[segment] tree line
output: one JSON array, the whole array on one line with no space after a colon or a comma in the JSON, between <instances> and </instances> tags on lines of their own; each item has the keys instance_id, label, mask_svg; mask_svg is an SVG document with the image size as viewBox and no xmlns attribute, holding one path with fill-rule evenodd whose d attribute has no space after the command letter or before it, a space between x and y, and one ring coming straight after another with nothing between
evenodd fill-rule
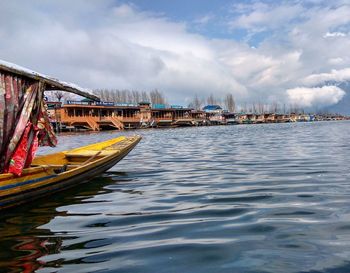
<instances>
[{"instance_id":1,"label":"tree line","mask_svg":"<svg viewBox=\"0 0 350 273\"><path fill-rule=\"evenodd\" d=\"M105 101L119 103L126 103L137 104L141 102L148 102L152 104L167 104L167 100L165 98L164 94L160 91L156 89L149 92L144 91L130 90L107 89L97 89L92 92L102 100L100 101Z\"/></svg>"},{"instance_id":2,"label":"tree line","mask_svg":"<svg viewBox=\"0 0 350 273\"><path fill-rule=\"evenodd\" d=\"M103 101L113 102L118 103L128 103L137 104L141 102L149 102L153 105L158 104L167 104L167 100L162 92L156 89L149 92L144 91L130 90L106 89L97 89L92 92L97 96ZM219 105L222 107L222 102L223 100L224 105L223 105L226 110L233 112L236 110L236 104L234 98L232 94L227 94L222 100L210 94L206 99L200 98L196 94L187 106L196 110L200 110L206 105Z\"/></svg>"},{"instance_id":3,"label":"tree line","mask_svg":"<svg viewBox=\"0 0 350 273\"><path fill-rule=\"evenodd\" d=\"M255 114L274 113L290 114L291 113L299 113L297 114L305 113L305 109L297 104L289 104L274 102L268 104L260 102L247 103L243 103L237 108L236 103L234 97L231 93L227 93L223 98L216 97L212 94L205 98L195 95L192 99L188 105L188 107L193 109L200 110L206 105L218 105L224 109L230 112L238 112ZM315 111L320 114L323 113L321 110Z\"/></svg>"},{"instance_id":4,"label":"tree line","mask_svg":"<svg viewBox=\"0 0 350 273\"><path fill-rule=\"evenodd\" d=\"M218 105L226 110L230 112L235 112L236 108L236 105L235 100L232 94L228 93L223 99L216 97L212 94L211 94L206 98L201 98L196 94L190 102L189 101L188 107L196 110L200 110L206 105Z\"/></svg>"}]
</instances>

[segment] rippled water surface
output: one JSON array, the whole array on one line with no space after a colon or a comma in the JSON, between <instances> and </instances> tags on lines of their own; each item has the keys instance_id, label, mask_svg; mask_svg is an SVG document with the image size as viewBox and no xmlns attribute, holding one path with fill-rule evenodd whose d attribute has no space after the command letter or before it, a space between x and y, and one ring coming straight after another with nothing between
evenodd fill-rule
<instances>
[{"instance_id":1,"label":"rippled water surface","mask_svg":"<svg viewBox=\"0 0 350 273\"><path fill-rule=\"evenodd\" d=\"M0 214L0 272L150 272L350 272L350 122L319 122L312 123L253 125L149 130L122 132L126 134L142 134L143 140L125 159L102 176L95 178L90 182L13 210ZM60 150L104 140L120 135L120 131L78 135L60 135ZM46 153L56 151L44 147L39 153Z\"/></svg>"}]
</instances>

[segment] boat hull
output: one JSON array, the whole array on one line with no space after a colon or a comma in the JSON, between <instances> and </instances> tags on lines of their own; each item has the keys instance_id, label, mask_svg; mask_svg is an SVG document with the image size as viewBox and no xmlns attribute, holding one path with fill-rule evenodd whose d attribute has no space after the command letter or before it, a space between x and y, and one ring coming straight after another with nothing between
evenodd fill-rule
<instances>
[{"instance_id":1,"label":"boat hull","mask_svg":"<svg viewBox=\"0 0 350 273\"><path fill-rule=\"evenodd\" d=\"M3 177L7 175L0 175L0 210L9 208L38 199L51 194L89 181L112 167L125 157L137 144L141 138L139 137L126 138L126 140L130 142L115 148L116 152L109 152L109 155L96 158L90 162L79 165L69 170L55 174L59 168L43 165L32 168L31 173L29 170L29 179L21 178L13 178L10 180ZM48 170L44 168L49 168L49 172ZM98 154L99 152L94 153Z\"/></svg>"}]
</instances>

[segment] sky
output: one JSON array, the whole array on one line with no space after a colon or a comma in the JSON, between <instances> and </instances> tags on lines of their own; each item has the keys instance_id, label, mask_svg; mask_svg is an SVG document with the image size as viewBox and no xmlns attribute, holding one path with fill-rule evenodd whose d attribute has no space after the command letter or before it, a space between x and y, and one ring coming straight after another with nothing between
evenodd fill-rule
<instances>
[{"instance_id":1,"label":"sky","mask_svg":"<svg viewBox=\"0 0 350 273\"><path fill-rule=\"evenodd\" d=\"M350 0L325 1L321 0L258 1L240 0L186 0L169 1L161 0L52 0L0 1L0 59L20 65L63 80L72 82L91 89L124 89L146 91L157 89L164 93L170 104L187 105L195 95L205 98L211 94L221 99L228 93L233 94L237 104L252 103L276 103L306 107L324 107L334 105L346 96L339 83L350 81Z\"/></svg>"}]
</instances>

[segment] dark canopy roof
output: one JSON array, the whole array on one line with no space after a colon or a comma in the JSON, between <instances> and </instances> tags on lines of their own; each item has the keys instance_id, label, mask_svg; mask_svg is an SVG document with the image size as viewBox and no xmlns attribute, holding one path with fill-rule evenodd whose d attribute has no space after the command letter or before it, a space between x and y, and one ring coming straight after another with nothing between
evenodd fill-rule
<instances>
[{"instance_id":1,"label":"dark canopy roof","mask_svg":"<svg viewBox=\"0 0 350 273\"><path fill-rule=\"evenodd\" d=\"M99 102L100 99L92 93L92 91L88 89L82 88L74 84L65 82L45 75L31 70L2 60L0 60L0 71L4 71L8 72L25 77L35 80L43 82L46 84L46 90L60 90L76 94Z\"/></svg>"}]
</instances>

